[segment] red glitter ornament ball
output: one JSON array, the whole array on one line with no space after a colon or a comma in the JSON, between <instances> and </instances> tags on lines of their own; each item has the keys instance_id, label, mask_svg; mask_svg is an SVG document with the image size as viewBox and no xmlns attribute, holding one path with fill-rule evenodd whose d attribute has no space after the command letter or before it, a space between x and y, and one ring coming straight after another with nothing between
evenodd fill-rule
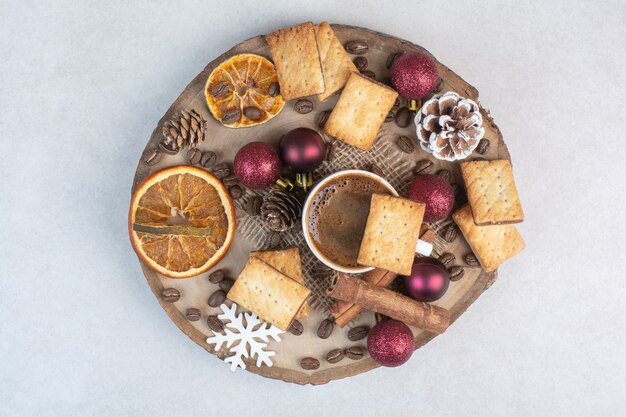
<instances>
[{"instance_id":1,"label":"red glitter ornament ball","mask_svg":"<svg viewBox=\"0 0 626 417\"><path fill-rule=\"evenodd\" d=\"M247 187L254 189L261 189L269 187L274 184L281 174L281 165L279 157L277 153L272 147L265 143L261 142L252 142L242 147L237 153L234 159L234 172L239 182Z\"/></svg>"},{"instance_id":2,"label":"red glitter ornament ball","mask_svg":"<svg viewBox=\"0 0 626 417\"><path fill-rule=\"evenodd\" d=\"M437 175L428 174L430 175L419 175L409 186L405 196L412 200L422 202L426 204L424 219L425 222L435 222L446 218L450 213L454 204L454 193L448 181Z\"/></svg>"},{"instance_id":3,"label":"red glitter ornament ball","mask_svg":"<svg viewBox=\"0 0 626 417\"><path fill-rule=\"evenodd\" d=\"M326 149L324 141L319 133L314 130L307 128L297 128L288 132L281 141L280 146L280 151L282 159L285 163L299 173L307 173L314 170L324 161Z\"/></svg>"},{"instance_id":4,"label":"red glitter ornament ball","mask_svg":"<svg viewBox=\"0 0 626 417\"><path fill-rule=\"evenodd\" d=\"M392 319L387 319L376 324L370 331L367 344L370 355L376 362L383 366L390 367L395 367L403 364L408 361L414 351L415 345L413 334L408 326L400 321Z\"/></svg>"},{"instance_id":5,"label":"red glitter ornament ball","mask_svg":"<svg viewBox=\"0 0 626 417\"><path fill-rule=\"evenodd\" d=\"M439 81L439 77L436 65L432 59L427 55L419 52L405 53L395 59L391 69L391 80L393 85L400 95L411 100L417 100L427 97L435 88Z\"/></svg>"}]
</instances>

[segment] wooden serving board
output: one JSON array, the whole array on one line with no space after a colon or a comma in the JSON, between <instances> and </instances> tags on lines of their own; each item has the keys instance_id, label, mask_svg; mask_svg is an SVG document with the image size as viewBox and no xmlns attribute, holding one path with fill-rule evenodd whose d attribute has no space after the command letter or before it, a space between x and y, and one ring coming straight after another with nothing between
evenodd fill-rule
<instances>
[{"instance_id":1,"label":"wooden serving board","mask_svg":"<svg viewBox=\"0 0 626 417\"><path fill-rule=\"evenodd\" d=\"M356 325L374 326L375 320L373 312L364 312L343 330L336 326L331 337L323 340L317 337L316 332L319 323L328 316L329 300L323 296L324 283L312 277L316 262L304 244L299 228L285 235L283 246L298 245L303 254L307 286L311 287L316 295L309 316L301 321L305 329L303 335L283 334L281 343L273 342L267 348L276 351L273 367L256 367L252 361L247 362L247 370L268 377L301 384L319 384L365 372L378 366L368 355L357 362L346 358L336 364L330 364L324 359L327 352L333 349L354 346L366 346L366 339L351 343L346 336L348 329ZM337 96L323 103L312 98L316 109L307 115L298 114L293 109L293 102L287 102L282 112L269 122L252 128L232 129L224 127L212 117L205 102L204 87L209 74L220 63L231 56L241 53L254 53L272 59L263 36L256 36L237 45L213 61L189 84L164 115L151 135L137 168L132 190L150 173L169 166L184 164L185 150L174 156L164 155L158 165L150 167L144 162L145 158L158 144L162 137L162 125L180 111L194 109L208 121L205 141L198 148L216 152L219 161L231 164L238 149L248 142L260 140L276 145L283 134L296 127L309 127L317 129L316 120L321 111L333 109ZM461 184L458 164L437 160L419 148L412 154L401 153L394 142L400 134L416 138L414 125L401 129L392 122L385 123L378 136L376 144L370 153L363 152L337 141L337 155L332 162L327 162L314 173L316 181L334 171L350 168L366 169L372 161L382 168L386 177L402 194L412 177L411 169L418 160L429 159L435 163L435 169L449 169L454 177L451 182ZM155 296L171 320L198 345L222 359L229 355L227 350L214 351L205 341L212 334L206 322L207 315L219 314L219 310L208 306L207 299L218 287L206 278L210 272L190 279L176 280L159 275L142 263L143 272ZM487 273L478 268L469 268L462 259L471 250L460 234L451 244L438 237L434 244L434 257L448 251L456 255L456 265L464 267L465 273L461 281L453 282L444 297L434 303L450 310L453 322L496 280L497 272ZM384 64L390 54L416 50L427 53L423 48L407 41L366 29L343 25L332 25L341 42L360 39L368 43L368 69L374 71L378 80L390 76ZM227 256L213 269L224 269L229 277L236 278L251 251L262 249L265 231L259 219L248 215L241 209L243 202L253 193L248 189L243 199L237 201L237 233ZM485 136L491 143L488 154L474 156L488 159L510 159L501 134L487 110L481 107L484 120ZM442 82L436 92L453 91L478 102L478 91L441 63L437 63ZM300 359L309 356L316 357L322 364L316 371L302 370L299 365ZM163 288L177 288L181 293L181 299L175 303L164 302L161 298ZM434 338L435 334L413 328L417 349ZM191 307L199 308L202 313L201 321L189 322L185 317L185 311ZM452 221L448 219L431 226L436 230L440 230Z\"/></svg>"}]
</instances>

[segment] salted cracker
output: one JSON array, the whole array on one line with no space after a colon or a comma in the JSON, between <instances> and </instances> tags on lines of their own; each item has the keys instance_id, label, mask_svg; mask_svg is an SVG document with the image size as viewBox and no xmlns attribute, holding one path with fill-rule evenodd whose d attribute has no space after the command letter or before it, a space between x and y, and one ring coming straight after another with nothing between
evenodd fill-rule
<instances>
[{"instance_id":1,"label":"salted cracker","mask_svg":"<svg viewBox=\"0 0 626 417\"><path fill-rule=\"evenodd\" d=\"M410 275L415 254L416 245L419 238L425 208L425 204L399 197L382 194L373 194L364 235L357 260L359 264L385 269L403 275Z\"/></svg>"},{"instance_id":2,"label":"salted cracker","mask_svg":"<svg viewBox=\"0 0 626 417\"><path fill-rule=\"evenodd\" d=\"M346 85L328 119L324 127L326 133L362 150L368 151L374 143L377 134L387 115L393 106L398 94L395 90L355 72L351 74Z\"/></svg>"},{"instance_id":3,"label":"salted cracker","mask_svg":"<svg viewBox=\"0 0 626 417\"><path fill-rule=\"evenodd\" d=\"M453 214L453 218L459 227L484 270L488 272L495 270L498 266L524 249L525 243L515 226L511 224L497 225L479 226L475 224L470 205L466 205Z\"/></svg>"},{"instance_id":4,"label":"salted cracker","mask_svg":"<svg viewBox=\"0 0 626 417\"><path fill-rule=\"evenodd\" d=\"M323 22L315 28L317 42L322 66L322 70L325 86L325 91L317 97L323 101L345 86L351 73L358 71L355 65L332 29L328 22Z\"/></svg>"},{"instance_id":5,"label":"salted cracker","mask_svg":"<svg viewBox=\"0 0 626 417\"><path fill-rule=\"evenodd\" d=\"M477 225L492 225L518 223L524 221L524 215L516 187L510 162L506 160L495 160L491 161L474 161L461 163L460 167L467 191L468 200L470 205L474 220Z\"/></svg>"}]
</instances>

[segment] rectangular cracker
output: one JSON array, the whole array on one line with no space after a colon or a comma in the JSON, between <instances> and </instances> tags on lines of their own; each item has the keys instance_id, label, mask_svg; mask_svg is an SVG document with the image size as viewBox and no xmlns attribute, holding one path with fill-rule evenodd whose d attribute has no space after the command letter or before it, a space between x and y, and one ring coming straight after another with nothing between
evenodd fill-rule
<instances>
[{"instance_id":1,"label":"rectangular cracker","mask_svg":"<svg viewBox=\"0 0 626 417\"><path fill-rule=\"evenodd\" d=\"M323 101L345 86L351 73L358 72L356 67L332 29L328 22L324 22L316 27L316 38L322 67L322 71L325 85L325 91L317 97Z\"/></svg>"},{"instance_id":2,"label":"rectangular cracker","mask_svg":"<svg viewBox=\"0 0 626 417\"><path fill-rule=\"evenodd\" d=\"M478 161L464 162L460 164L462 175L466 186L468 199L475 223L479 225L492 225L518 223L524 221L524 215L516 187L510 162L506 160L495 160L491 161Z\"/></svg>"},{"instance_id":3,"label":"rectangular cracker","mask_svg":"<svg viewBox=\"0 0 626 417\"><path fill-rule=\"evenodd\" d=\"M497 225L479 226L475 224L470 205L466 205L453 214L453 219L458 225L465 238L485 271L489 272L494 270L501 264L524 249L525 243L515 226L511 224L503 225Z\"/></svg>"},{"instance_id":4,"label":"rectangular cracker","mask_svg":"<svg viewBox=\"0 0 626 417\"><path fill-rule=\"evenodd\" d=\"M309 295L310 291L305 287L286 276L259 259L254 257L250 257L228 294L228 298L245 308L257 314L262 321L273 324L282 330L286 331Z\"/></svg>"},{"instance_id":5,"label":"rectangular cracker","mask_svg":"<svg viewBox=\"0 0 626 417\"><path fill-rule=\"evenodd\" d=\"M415 254L416 246L419 236L426 204L399 197L381 194L373 194L364 235L357 260L359 264L385 269L403 275L410 275Z\"/></svg>"},{"instance_id":6,"label":"rectangular cracker","mask_svg":"<svg viewBox=\"0 0 626 417\"><path fill-rule=\"evenodd\" d=\"M282 97L285 101L302 97L320 94L326 91L315 33L315 27L310 21L302 24L288 28L284 28L271 33L265 37L269 47L277 72Z\"/></svg>"},{"instance_id":7,"label":"rectangular cracker","mask_svg":"<svg viewBox=\"0 0 626 417\"><path fill-rule=\"evenodd\" d=\"M356 72L351 74L346 85L328 119L324 127L326 133L362 150L368 151L373 145L379 130L398 96L397 92L390 88Z\"/></svg>"},{"instance_id":8,"label":"rectangular cracker","mask_svg":"<svg viewBox=\"0 0 626 417\"><path fill-rule=\"evenodd\" d=\"M302 271L301 264L301 260L299 248L295 247L285 249L270 251L265 251L251 252L250 256L259 259L301 285L305 285L304 277ZM308 304L305 302L299 311L297 315L298 318L308 316Z\"/></svg>"}]
</instances>

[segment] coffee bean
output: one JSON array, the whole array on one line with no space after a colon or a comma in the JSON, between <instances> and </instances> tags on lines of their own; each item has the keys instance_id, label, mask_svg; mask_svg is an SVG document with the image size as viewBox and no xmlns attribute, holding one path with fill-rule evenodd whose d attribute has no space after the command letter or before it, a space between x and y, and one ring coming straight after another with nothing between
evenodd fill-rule
<instances>
[{"instance_id":1,"label":"coffee bean","mask_svg":"<svg viewBox=\"0 0 626 417\"><path fill-rule=\"evenodd\" d=\"M480 264L475 254L473 253L469 253L467 254L466 254L464 259L465 259L466 264L471 267L478 267L481 265Z\"/></svg>"},{"instance_id":2,"label":"coffee bean","mask_svg":"<svg viewBox=\"0 0 626 417\"><path fill-rule=\"evenodd\" d=\"M300 363L301 368L307 370L314 370L318 369L320 365L319 360L316 359L311 357L306 357L301 360Z\"/></svg>"},{"instance_id":3,"label":"coffee bean","mask_svg":"<svg viewBox=\"0 0 626 417\"><path fill-rule=\"evenodd\" d=\"M201 318L201 313L199 309L195 308L188 308L185 315L188 321L197 321Z\"/></svg>"},{"instance_id":4,"label":"coffee bean","mask_svg":"<svg viewBox=\"0 0 626 417\"><path fill-rule=\"evenodd\" d=\"M297 336L301 335L303 333L304 329L304 328L301 322L296 319L295 318L288 329L289 332Z\"/></svg>"},{"instance_id":5,"label":"coffee bean","mask_svg":"<svg viewBox=\"0 0 626 417\"><path fill-rule=\"evenodd\" d=\"M368 64L368 62L367 58L363 56L359 56L354 59L354 64L359 72L363 72L367 68Z\"/></svg>"},{"instance_id":6,"label":"coffee bean","mask_svg":"<svg viewBox=\"0 0 626 417\"><path fill-rule=\"evenodd\" d=\"M368 47L367 43L361 40L352 40L354 41L350 41L345 44L345 48L348 53L355 55L363 55L368 52Z\"/></svg>"},{"instance_id":7,"label":"coffee bean","mask_svg":"<svg viewBox=\"0 0 626 417\"><path fill-rule=\"evenodd\" d=\"M234 185L230 187L229 187L228 191L233 199L238 199L242 197L243 196L243 192L242 188L238 185Z\"/></svg>"},{"instance_id":8,"label":"coffee bean","mask_svg":"<svg viewBox=\"0 0 626 417\"><path fill-rule=\"evenodd\" d=\"M248 198L247 202L246 200L245 210L248 215L255 216L259 214L260 212L260 208L262 204L262 200L261 198L257 196L253 196L253 197Z\"/></svg>"},{"instance_id":9,"label":"coffee bean","mask_svg":"<svg viewBox=\"0 0 626 417\"><path fill-rule=\"evenodd\" d=\"M457 227L455 224L451 224L447 226L442 230L441 235L444 240L449 243L453 242L456 238L458 231Z\"/></svg>"},{"instance_id":10,"label":"coffee bean","mask_svg":"<svg viewBox=\"0 0 626 417\"><path fill-rule=\"evenodd\" d=\"M430 173L432 171L433 165L434 165L432 161L428 160L421 160L416 163L415 169L414 167L413 172L413 173L417 175L421 175Z\"/></svg>"},{"instance_id":11,"label":"coffee bean","mask_svg":"<svg viewBox=\"0 0 626 417\"><path fill-rule=\"evenodd\" d=\"M400 98L396 98L392 107L393 110L397 111L399 108L401 103Z\"/></svg>"},{"instance_id":12,"label":"coffee bean","mask_svg":"<svg viewBox=\"0 0 626 417\"><path fill-rule=\"evenodd\" d=\"M326 360L330 363L337 363L342 360L345 356L344 350L340 349L333 349L326 354Z\"/></svg>"},{"instance_id":13,"label":"coffee bean","mask_svg":"<svg viewBox=\"0 0 626 417\"><path fill-rule=\"evenodd\" d=\"M361 74L369 78L374 80L376 79L376 75L373 71L369 70L364 70L360 72L362 73Z\"/></svg>"},{"instance_id":14,"label":"coffee bean","mask_svg":"<svg viewBox=\"0 0 626 417\"><path fill-rule=\"evenodd\" d=\"M464 269L463 268L458 266L455 266L449 269L450 278L450 281L454 282L459 280L463 277L464 273Z\"/></svg>"},{"instance_id":15,"label":"coffee bean","mask_svg":"<svg viewBox=\"0 0 626 417\"><path fill-rule=\"evenodd\" d=\"M250 120L259 120L262 116L262 110L255 106L249 106L244 108L244 116Z\"/></svg>"},{"instance_id":16,"label":"coffee bean","mask_svg":"<svg viewBox=\"0 0 626 417\"><path fill-rule=\"evenodd\" d=\"M280 95L280 88L279 83L275 82L271 84L270 85L268 89L268 94L272 97L276 97L279 93Z\"/></svg>"},{"instance_id":17,"label":"coffee bean","mask_svg":"<svg viewBox=\"0 0 626 417\"><path fill-rule=\"evenodd\" d=\"M235 282L234 280L229 278L225 278L219 282L219 288L223 291L227 293L228 293L234 284Z\"/></svg>"},{"instance_id":18,"label":"coffee bean","mask_svg":"<svg viewBox=\"0 0 626 417\"><path fill-rule=\"evenodd\" d=\"M222 178L226 177L230 173L230 169L228 165L225 163L219 163L212 168L212 173L217 177L221 179Z\"/></svg>"},{"instance_id":19,"label":"coffee bean","mask_svg":"<svg viewBox=\"0 0 626 417\"><path fill-rule=\"evenodd\" d=\"M436 175L437 175L449 182L451 180L452 176L451 172L449 170L445 169L440 169L442 170L437 171Z\"/></svg>"},{"instance_id":20,"label":"coffee bean","mask_svg":"<svg viewBox=\"0 0 626 417\"><path fill-rule=\"evenodd\" d=\"M234 173L230 173L229 175L225 176L222 180L223 184L228 187L238 184L238 180Z\"/></svg>"},{"instance_id":21,"label":"coffee bean","mask_svg":"<svg viewBox=\"0 0 626 417\"><path fill-rule=\"evenodd\" d=\"M230 92L230 88L227 82L223 81L217 84L211 88L211 90L210 94L215 98L220 98L225 96Z\"/></svg>"},{"instance_id":22,"label":"coffee bean","mask_svg":"<svg viewBox=\"0 0 626 417\"><path fill-rule=\"evenodd\" d=\"M345 354L348 358L353 360L357 360L361 359L364 355L364 353L365 353L363 348L358 346L352 346L354 347L350 347L345 350Z\"/></svg>"},{"instance_id":23,"label":"coffee bean","mask_svg":"<svg viewBox=\"0 0 626 417\"><path fill-rule=\"evenodd\" d=\"M240 120L241 116L241 112L240 109L234 109L226 111L223 115L221 122L224 124L231 124L236 122Z\"/></svg>"},{"instance_id":24,"label":"coffee bean","mask_svg":"<svg viewBox=\"0 0 626 417\"><path fill-rule=\"evenodd\" d=\"M319 115L317 120L317 124L320 129L324 127L331 113L331 111L327 111L322 111Z\"/></svg>"},{"instance_id":25,"label":"coffee bean","mask_svg":"<svg viewBox=\"0 0 626 417\"><path fill-rule=\"evenodd\" d=\"M317 331L317 335L322 339L326 339L332 334L334 327L334 323L333 321L329 319L324 319L320 324Z\"/></svg>"},{"instance_id":26,"label":"coffee bean","mask_svg":"<svg viewBox=\"0 0 626 417\"><path fill-rule=\"evenodd\" d=\"M489 150L490 145L490 141L488 139L484 139L484 137L479 143L476 150L477 150L478 153L482 155L486 154Z\"/></svg>"},{"instance_id":27,"label":"coffee bean","mask_svg":"<svg viewBox=\"0 0 626 417\"><path fill-rule=\"evenodd\" d=\"M162 157L162 153L157 149L152 149L147 155L144 160L145 162L148 166L152 166L156 165L160 161Z\"/></svg>"},{"instance_id":28,"label":"coffee bean","mask_svg":"<svg viewBox=\"0 0 626 417\"><path fill-rule=\"evenodd\" d=\"M448 253L444 253L437 259L448 268L449 267L455 262L456 258L454 254L447 252Z\"/></svg>"},{"instance_id":29,"label":"coffee bean","mask_svg":"<svg viewBox=\"0 0 626 417\"><path fill-rule=\"evenodd\" d=\"M225 275L224 271L220 269L213 272L209 275L209 278L208 278L211 283L218 283L222 280L224 279Z\"/></svg>"},{"instance_id":30,"label":"coffee bean","mask_svg":"<svg viewBox=\"0 0 626 417\"><path fill-rule=\"evenodd\" d=\"M186 156L187 163L192 164L190 165L195 165L199 164L200 161L202 156L202 152L198 149L196 148L192 148L187 151Z\"/></svg>"},{"instance_id":31,"label":"coffee bean","mask_svg":"<svg viewBox=\"0 0 626 417\"><path fill-rule=\"evenodd\" d=\"M225 326L223 322L216 316L218 315L209 315L207 318L207 323L210 329L215 332L221 332L224 330Z\"/></svg>"},{"instance_id":32,"label":"coffee bean","mask_svg":"<svg viewBox=\"0 0 626 417\"><path fill-rule=\"evenodd\" d=\"M348 339L351 341L356 341L360 340L364 338L368 335L370 329L366 326L359 326L351 329L348 333Z\"/></svg>"},{"instance_id":33,"label":"coffee bean","mask_svg":"<svg viewBox=\"0 0 626 417\"><path fill-rule=\"evenodd\" d=\"M396 58L402 55L402 53L401 52L397 52L389 55L386 61L386 65L385 63L387 69L391 69L392 65Z\"/></svg>"},{"instance_id":34,"label":"coffee bean","mask_svg":"<svg viewBox=\"0 0 626 417\"><path fill-rule=\"evenodd\" d=\"M414 141L410 138L407 136L402 135L398 137L396 143L402 152L409 154L414 152L415 148Z\"/></svg>"},{"instance_id":35,"label":"coffee bean","mask_svg":"<svg viewBox=\"0 0 626 417\"><path fill-rule=\"evenodd\" d=\"M163 301L171 303L178 301L180 298L180 293L177 289L171 288L166 288L168 289L164 289L161 293Z\"/></svg>"},{"instance_id":36,"label":"coffee bean","mask_svg":"<svg viewBox=\"0 0 626 417\"><path fill-rule=\"evenodd\" d=\"M219 306L225 301L226 297L226 293L222 290L216 290L208 299L208 305L212 307L217 307Z\"/></svg>"},{"instance_id":37,"label":"coffee bean","mask_svg":"<svg viewBox=\"0 0 626 417\"><path fill-rule=\"evenodd\" d=\"M280 234L280 233L272 231L267 234L264 246L267 249L273 249L279 246L281 242L282 238Z\"/></svg>"},{"instance_id":38,"label":"coffee bean","mask_svg":"<svg viewBox=\"0 0 626 417\"><path fill-rule=\"evenodd\" d=\"M294 105L294 110L298 113L302 114L306 114L310 113L313 109L313 104L310 100L306 99L298 99Z\"/></svg>"},{"instance_id":39,"label":"coffee bean","mask_svg":"<svg viewBox=\"0 0 626 417\"><path fill-rule=\"evenodd\" d=\"M384 121L384 123L386 123L394 121L396 117L396 110L392 108L387 115Z\"/></svg>"},{"instance_id":40,"label":"coffee bean","mask_svg":"<svg viewBox=\"0 0 626 417\"><path fill-rule=\"evenodd\" d=\"M202 153L199 163L202 167L207 168L208 168L212 167L215 163L217 158L215 153L211 151L206 151Z\"/></svg>"},{"instance_id":41,"label":"coffee bean","mask_svg":"<svg viewBox=\"0 0 626 417\"><path fill-rule=\"evenodd\" d=\"M374 163L372 163L371 165L370 163L369 171L379 176L384 177L384 174L382 170L379 166Z\"/></svg>"},{"instance_id":42,"label":"coffee bean","mask_svg":"<svg viewBox=\"0 0 626 417\"><path fill-rule=\"evenodd\" d=\"M396 114L395 121L398 126L402 128L407 128L410 124L412 119L412 115L409 109L405 107L403 107L398 110Z\"/></svg>"},{"instance_id":43,"label":"coffee bean","mask_svg":"<svg viewBox=\"0 0 626 417\"><path fill-rule=\"evenodd\" d=\"M332 142L328 142L326 145L326 160L330 162L334 159L335 152L336 148L334 141Z\"/></svg>"}]
</instances>

